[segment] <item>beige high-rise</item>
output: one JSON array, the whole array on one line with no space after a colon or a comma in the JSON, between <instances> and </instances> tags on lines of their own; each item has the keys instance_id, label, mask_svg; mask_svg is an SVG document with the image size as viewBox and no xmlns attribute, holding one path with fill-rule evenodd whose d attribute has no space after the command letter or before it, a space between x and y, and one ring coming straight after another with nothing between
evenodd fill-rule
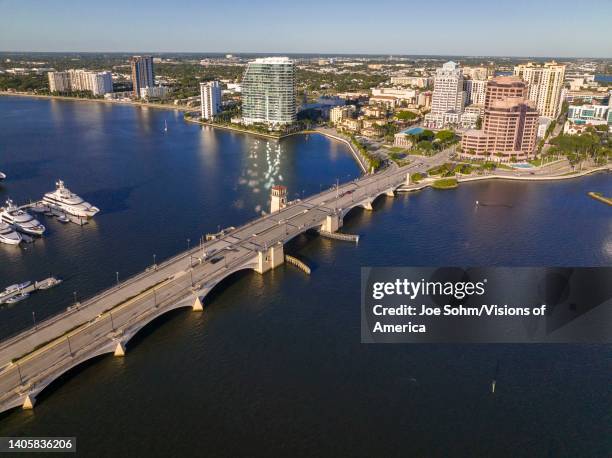
<instances>
[{"instance_id":1,"label":"beige high-rise","mask_svg":"<svg viewBox=\"0 0 612 458\"><path fill-rule=\"evenodd\" d=\"M528 85L528 98L534 102L540 115L552 118L556 118L559 114L561 106L561 93L563 86L565 71L565 65L558 64L554 61L539 65L531 63L518 65L514 67L514 75L523 79Z\"/></svg>"}]
</instances>

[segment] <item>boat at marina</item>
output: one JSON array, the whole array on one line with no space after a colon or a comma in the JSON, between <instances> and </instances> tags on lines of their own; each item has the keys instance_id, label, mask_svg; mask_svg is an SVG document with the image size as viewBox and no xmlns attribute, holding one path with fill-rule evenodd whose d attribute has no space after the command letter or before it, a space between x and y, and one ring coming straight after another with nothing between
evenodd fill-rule
<instances>
[{"instance_id":1,"label":"boat at marina","mask_svg":"<svg viewBox=\"0 0 612 458\"><path fill-rule=\"evenodd\" d=\"M56 190L45 194L42 202L53 210L57 210L78 217L90 218L97 214L100 210L96 207L85 201L80 197L72 192L67 188L62 180L58 180L56 183Z\"/></svg>"},{"instance_id":2,"label":"boat at marina","mask_svg":"<svg viewBox=\"0 0 612 458\"><path fill-rule=\"evenodd\" d=\"M34 235L42 235L46 229L44 225L43 225L26 211L14 205L13 201L9 198L6 202L6 206L0 209L0 219L17 230L24 233Z\"/></svg>"},{"instance_id":3,"label":"boat at marina","mask_svg":"<svg viewBox=\"0 0 612 458\"><path fill-rule=\"evenodd\" d=\"M30 294L28 293L20 293L5 300L4 303L9 304L14 304L26 299L29 298Z\"/></svg>"},{"instance_id":4,"label":"boat at marina","mask_svg":"<svg viewBox=\"0 0 612 458\"><path fill-rule=\"evenodd\" d=\"M65 214L59 217L58 216L58 221L65 224L66 223L70 222L70 220Z\"/></svg>"},{"instance_id":5,"label":"boat at marina","mask_svg":"<svg viewBox=\"0 0 612 458\"><path fill-rule=\"evenodd\" d=\"M22 240L21 235L17 232L8 224L0 220L0 242L7 244L14 245L18 245Z\"/></svg>"},{"instance_id":6,"label":"boat at marina","mask_svg":"<svg viewBox=\"0 0 612 458\"><path fill-rule=\"evenodd\" d=\"M9 297L18 293L22 291L26 288L31 285L31 281L27 281L19 284L14 284L7 287L6 287L4 291L0 292L0 302L5 298Z\"/></svg>"},{"instance_id":7,"label":"boat at marina","mask_svg":"<svg viewBox=\"0 0 612 458\"><path fill-rule=\"evenodd\" d=\"M50 277L44 280L35 282L34 286L38 290L44 290L49 289L62 283L62 280L54 277Z\"/></svg>"},{"instance_id":8,"label":"boat at marina","mask_svg":"<svg viewBox=\"0 0 612 458\"><path fill-rule=\"evenodd\" d=\"M5 174L2 172L0 172L0 181L4 180L5 178L6 180L6 174Z\"/></svg>"}]
</instances>

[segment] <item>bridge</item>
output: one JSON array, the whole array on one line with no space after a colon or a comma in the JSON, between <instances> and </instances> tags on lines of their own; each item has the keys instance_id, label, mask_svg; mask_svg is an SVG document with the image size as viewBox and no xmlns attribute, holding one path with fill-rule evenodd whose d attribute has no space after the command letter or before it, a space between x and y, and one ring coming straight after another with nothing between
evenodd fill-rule
<instances>
[{"instance_id":1,"label":"bridge","mask_svg":"<svg viewBox=\"0 0 612 458\"><path fill-rule=\"evenodd\" d=\"M406 186L412 173L421 172L446 160L444 153L403 167L393 164L379 172L330 189L305 199L287 203L278 199L277 210L217 236L215 238L165 261L81 303L77 303L66 310L0 343L0 412L21 406L27 409L33 408L36 398L47 386L64 373L86 361L106 353L124 357L130 339L147 324L164 314L181 307L190 307L195 311L202 311L207 294L226 277L243 270L253 270L262 274L284 263L284 244L308 230L314 229L331 235L342 227L344 218L353 208L361 207L371 211L373 202L380 196L392 196L400 186Z\"/></svg>"}]
</instances>

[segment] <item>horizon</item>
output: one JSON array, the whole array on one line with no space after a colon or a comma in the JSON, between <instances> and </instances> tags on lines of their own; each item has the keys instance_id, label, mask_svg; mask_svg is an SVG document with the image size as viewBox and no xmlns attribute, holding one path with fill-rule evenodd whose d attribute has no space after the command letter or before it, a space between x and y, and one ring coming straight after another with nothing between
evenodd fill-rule
<instances>
[{"instance_id":1,"label":"horizon","mask_svg":"<svg viewBox=\"0 0 612 458\"><path fill-rule=\"evenodd\" d=\"M612 14L612 4L604 0L595 0L586 8L578 8L569 0L545 0L537 4L524 0L489 8L478 0L467 0L460 4L447 0L441 0L434 10L427 10L419 5L393 0L384 0L373 7L362 2L312 0L307 14L297 5L281 3L276 0L262 0L255 5L244 0L219 5L209 1L186 0L177 8L164 2L136 2L128 5L114 0L101 4L87 4L70 0L58 5L29 0L16 3L0 0L4 13L0 19L0 39L7 53L134 53L144 49L156 49L152 53L186 53L366 55L507 57L608 59L612 57L612 43L607 36L608 21ZM589 33L572 33L578 27Z\"/></svg>"},{"instance_id":2,"label":"horizon","mask_svg":"<svg viewBox=\"0 0 612 458\"><path fill-rule=\"evenodd\" d=\"M0 54L51 54L68 55L97 54L120 55L130 55L172 56L176 55L197 56L222 56L231 55L235 57L248 56L284 56L293 57L310 56L371 58L399 59L404 58L436 58L505 59L516 59L559 60L563 59L570 60L586 60L590 59L601 60L612 59L612 56L590 56L526 55L509 55L447 54L422 54L416 53L410 54L388 53L362 53L354 52L350 53L318 52L247 52L219 51L168 51L138 50L99 51L94 50L88 51L61 50L51 51L6 50L0 50Z\"/></svg>"}]
</instances>

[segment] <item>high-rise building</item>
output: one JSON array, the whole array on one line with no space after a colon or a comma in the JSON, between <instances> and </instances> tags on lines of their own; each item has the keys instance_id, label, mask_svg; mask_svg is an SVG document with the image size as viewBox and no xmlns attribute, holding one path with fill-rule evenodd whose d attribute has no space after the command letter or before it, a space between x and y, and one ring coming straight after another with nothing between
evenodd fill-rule
<instances>
[{"instance_id":1,"label":"high-rise building","mask_svg":"<svg viewBox=\"0 0 612 458\"><path fill-rule=\"evenodd\" d=\"M539 66L532 63L518 65L514 67L514 75L523 79L528 85L528 98L535 102L537 108L541 115L552 118L556 118L559 114L561 106L561 92L563 87L565 72L565 66L552 61Z\"/></svg>"},{"instance_id":2,"label":"high-rise building","mask_svg":"<svg viewBox=\"0 0 612 458\"><path fill-rule=\"evenodd\" d=\"M46 75L48 75L49 84L49 88L50 92L71 92L70 76L68 72L50 72Z\"/></svg>"},{"instance_id":3,"label":"high-rise building","mask_svg":"<svg viewBox=\"0 0 612 458\"><path fill-rule=\"evenodd\" d=\"M297 120L296 103L295 68L293 61L286 57L273 57L271 58L259 58L249 62L245 71L242 82L242 119L245 124L264 123L274 126L293 123Z\"/></svg>"},{"instance_id":4,"label":"high-rise building","mask_svg":"<svg viewBox=\"0 0 612 458\"><path fill-rule=\"evenodd\" d=\"M539 115L534 103L522 97L510 97L499 100L495 100L490 103L490 107L485 112L483 130L470 130L464 133L461 144L462 154L467 156L486 157L490 155L497 155L500 160L524 160L531 157L535 149L539 122Z\"/></svg>"},{"instance_id":5,"label":"high-rise building","mask_svg":"<svg viewBox=\"0 0 612 458\"><path fill-rule=\"evenodd\" d=\"M141 88L152 87L155 85L153 65L153 60L151 56L134 56L130 59L134 97L139 97Z\"/></svg>"},{"instance_id":6,"label":"high-rise building","mask_svg":"<svg viewBox=\"0 0 612 458\"><path fill-rule=\"evenodd\" d=\"M89 76L89 72L83 69L69 69L68 72L70 77L71 91L91 91L91 81Z\"/></svg>"},{"instance_id":7,"label":"high-rise building","mask_svg":"<svg viewBox=\"0 0 612 458\"><path fill-rule=\"evenodd\" d=\"M514 97L514 98L519 97L527 98L527 84L520 78L513 76L500 76L492 79L487 83L484 104L485 110L490 108L493 101Z\"/></svg>"},{"instance_id":8,"label":"high-rise building","mask_svg":"<svg viewBox=\"0 0 612 458\"><path fill-rule=\"evenodd\" d=\"M485 101L486 88L487 84L487 80L475 79L469 79L465 81L466 104L473 105L484 105Z\"/></svg>"},{"instance_id":9,"label":"high-rise building","mask_svg":"<svg viewBox=\"0 0 612 458\"><path fill-rule=\"evenodd\" d=\"M106 70L105 72L91 72L89 76L90 80L91 90L93 95L102 95L113 92L112 74Z\"/></svg>"},{"instance_id":10,"label":"high-rise building","mask_svg":"<svg viewBox=\"0 0 612 458\"><path fill-rule=\"evenodd\" d=\"M474 80L486 80L493 75L493 67L480 67L463 67L462 70L464 77L468 77Z\"/></svg>"},{"instance_id":11,"label":"high-rise building","mask_svg":"<svg viewBox=\"0 0 612 458\"><path fill-rule=\"evenodd\" d=\"M443 64L442 68L437 70L434 80L434 88L432 101L431 112L435 114L441 114L451 110L459 113L463 111L465 100L465 94L463 90L463 76L461 68L454 62L451 61Z\"/></svg>"},{"instance_id":12,"label":"high-rise building","mask_svg":"<svg viewBox=\"0 0 612 458\"><path fill-rule=\"evenodd\" d=\"M200 83L201 114L201 117L205 119L213 119L218 113L220 111L222 99L221 87L218 81L212 81L208 82Z\"/></svg>"},{"instance_id":13,"label":"high-rise building","mask_svg":"<svg viewBox=\"0 0 612 458\"><path fill-rule=\"evenodd\" d=\"M107 93L113 92L112 75L110 72L92 72L82 69L71 69L64 72L48 72L49 84L50 92L61 92L90 91L94 95L103 95Z\"/></svg>"}]
</instances>

